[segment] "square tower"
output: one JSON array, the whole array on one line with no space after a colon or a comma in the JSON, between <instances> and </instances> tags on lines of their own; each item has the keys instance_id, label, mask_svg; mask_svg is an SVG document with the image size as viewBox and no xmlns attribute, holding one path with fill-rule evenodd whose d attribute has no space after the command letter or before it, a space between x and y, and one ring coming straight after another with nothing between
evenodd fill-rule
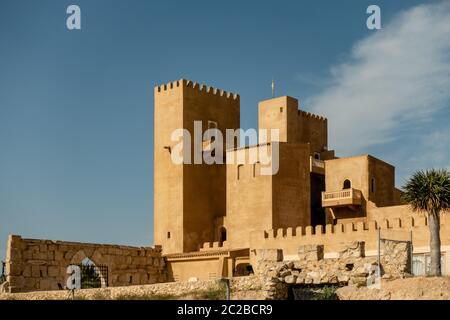
<instances>
[{"instance_id":1,"label":"square tower","mask_svg":"<svg viewBox=\"0 0 450 320\"><path fill-rule=\"evenodd\" d=\"M200 140L200 154L194 154L198 148L194 148L194 121L201 121L201 134L212 126L224 133L226 129L238 129L240 122L240 100L239 95L231 94L224 91L201 85L185 80L181 80L155 87L154 92L154 230L155 244L162 245L164 254L197 251L203 243L215 240L215 223L225 216L226 200L226 164L194 164L194 156L202 157L204 141ZM184 150L190 149L191 163L176 164L172 160L172 153L181 140ZM177 142L172 140L172 133L178 129L185 129L190 133L191 139L180 138Z\"/></svg>"},{"instance_id":2,"label":"square tower","mask_svg":"<svg viewBox=\"0 0 450 320\"><path fill-rule=\"evenodd\" d=\"M287 96L283 96L266 100L259 102L258 109L258 123L259 129L279 129L279 142L298 143L310 143L311 156L319 154L319 158L329 159L335 156L328 151L327 119L323 117L303 111L298 109L298 100L292 97ZM260 137L259 143L264 143L270 140L270 135L266 138Z\"/></svg>"}]
</instances>

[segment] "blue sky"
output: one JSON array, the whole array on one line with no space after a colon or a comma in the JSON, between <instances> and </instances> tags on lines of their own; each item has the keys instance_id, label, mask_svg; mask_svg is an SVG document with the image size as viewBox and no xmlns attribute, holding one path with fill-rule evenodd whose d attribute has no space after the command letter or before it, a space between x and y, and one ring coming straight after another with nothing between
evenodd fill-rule
<instances>
[{"instance_id":1,"label":"blue sky","mask_svg":"<svg viewBox=\"0 0 450 320\"><path fill-rule=\"evenodd\" d=\"M5 252L7 235L12 233L29 237L138 245L152 245L153 171L153 85L184 78L241 94L241 127L248 128L257 126L257 101L271 97L270 82L275 77L277 95L289 95L299 98L302 109L329 116L330 147L336 149L339 156L369 153L396 165L398 186L413 170L435 166L450 168L449 136L450 14L448 2L430 1L423 7L420 1L210 1L39 0L1 0L0 5L0 251ZM381 6L383 30L373 31L366 29L366 9L371 3ZM80 5L82 13L82 31L68 31L66 27L66 8L71 4Z\"/></svg>"}]
</instances>

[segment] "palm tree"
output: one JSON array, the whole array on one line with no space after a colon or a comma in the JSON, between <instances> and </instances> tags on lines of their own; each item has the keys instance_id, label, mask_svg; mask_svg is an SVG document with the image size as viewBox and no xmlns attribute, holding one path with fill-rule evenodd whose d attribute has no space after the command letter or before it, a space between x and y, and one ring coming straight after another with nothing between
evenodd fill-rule
<instances>
[{"instance_id":1,"label":"palm tree","mask_svg":"<svg viewBox=\"0 0 450 320\"><path fill-rule=\"evenodd\" d=\"M405 201L411 205L413 211L426 212L427 214L430 233L430 243L431 273L432 276L441 276L441 253L440 249L441 245L440 236L440 213L450 209L450 173L446 170L433 170L419 171L415 172L403 187L404 193L402 197Z\"/></svg>"}]
</instances>

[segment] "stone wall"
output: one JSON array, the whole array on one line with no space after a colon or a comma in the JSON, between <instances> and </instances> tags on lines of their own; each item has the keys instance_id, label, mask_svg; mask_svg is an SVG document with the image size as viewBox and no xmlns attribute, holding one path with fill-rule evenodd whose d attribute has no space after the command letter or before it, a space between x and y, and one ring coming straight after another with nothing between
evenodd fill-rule
<instances>
[{"instance_id":1,"label":"stone wall","mask_svg":"<svg viewBox=\"0 0 450 320\"><path fill-rule=\"evenodd\" d=\"M364 242L351 242L342 244L337 258L324 259L323 255L324 249L323 245L305 245L299 247L297 260L285 261L280 256L280 250L275 249L261 250L255 250L253 260L256 274L265 277L266 286L274 288L272 296L276 299L287 298L287 286L292 285L343 285L364 286L375 283L376 272L378 264L377 257L365 257ZM408 276L410 272L410 244L405 242L383 241L381 245L381 278L403 278Z\"/></svg>"},{"instance_id":2,"label":"stone wall","mask_svg":"<svg viewBox=\"0 0 450 320\"><path fill-rule=\"evenodd\" d=\"M382 238L393 240L409 240L412 234L414 252L424 252L421 250L429 250L429 231L428 222L425 216L419 214L409 217L386 219L379 221L364 222L330 225L313 227L309 226L305 228L301 227L251 232L250 249L267 249L278 248L283 249L285 259L288 257L296 257L299 245L306 245L323 244L325 257L330 257L338 251L340 243L352 241L365 241L366 255L371 255L376 253L378 242L378 229L381 229ZM441 249L443 253L448 251L450 247L450 215L444 213L441 218Z\"/></svg>"},{"instance_id":3,"label":"stone wall","mask_svg":"<svg viewBox=\"0 0 450 320\"><path fill-rule=\"evenodd\" d=\"M92 289L88 289L76 290L74 295L75 299L90 300L103 300L118 299L122 300L145 299L226 299L226 288L222 282L218 280L197 280L199 281L181 282L174 282L146 285ZM247 277L239 277L231 279L230 284L231 300L238 300L246 299L250 300L262 300L270 298L268 291L264 289L263 282L263 278L256 276L249 276ZM69 291L58 290L60 291L45 291L22 293L8 293L0 294L0 300L64 300L70 298Z\"/></svg>"},{"instance_id":4,"label":"stone wall","mask_svg":"<svg viewBox=\"0 0 450 320\"><path fill-rule=\"evenodd\" d=\"M107 280L102 277L102 284L109 286L121 286L156 283L166 281L167 277L165 262L161 255L161 247L137 247L69 242L31 239L23 239L19 236L11 235L8 240L6 259L6 269L7 281L3 285L3 290L9 292L21 292L45 290L56 290L66 285L67 277L66 271L68 266L74 264L80 264L85 258L89 258L95 265L106 265L108 269Z\"/></svg>"}]
</instances>

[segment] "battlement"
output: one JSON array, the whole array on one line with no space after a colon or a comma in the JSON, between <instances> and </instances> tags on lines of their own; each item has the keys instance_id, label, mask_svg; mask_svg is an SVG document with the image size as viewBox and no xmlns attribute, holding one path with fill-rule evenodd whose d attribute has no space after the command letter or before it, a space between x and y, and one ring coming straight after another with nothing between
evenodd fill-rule
<instances>
[{"instance_id":1,"label":"battlement","mask_svg":"<svg viewBox=\"0 0 450 320\"><path fill-rule=\"evenodd\" d=\"M324 235L345 234L347 235L355 233L360 233L378 231L378 228L385 230L391 229L394 230L400 230L402 229L408 231L415 227L423 227L428 225L426 217L422 216L410 217L403 218L385 219L378 223L376 221L351 223L333 225L329 224L325 226L325 229L320 225L313 228L312 226L291 228L280 228L276 230L273 229L261 231L261 236L265 239L298 238L318 236Z\"/></svg>"},{"instance_id":2,"label":"battlement","mask_svg":"<svg viewBox=\"0 0 450 320\"><path fill-rule=\"evenodd\" d=\"M227 243L226 241L222 242L218 242L217 241L213 242L205 242L200 249L200 251L204 251L215 250L220 249L227 248Z\"/></svg>"},{"instance_id":3,"label":"battlement","mask_svg":"<svg viewBox=\"0 0 450 320\"><path fill-rule=\"evenodd\" d=\"M194 92L217 96L233 100L239 100L240 98L239 94L234 93L223 90L202 84L197 83L189 80L182 79L161 85L155 86L155 94L167 92L175 88L182 87L193 90Z\"/></svg>"},{"instance_id":4,"label":"battlement","mask_svg":"<svg viewBox=\"0 0 450 320\"><path fill-rule=\"evenodd\" d=\"M298 114L299 116L309 120L310 119L322 122L326 122L327 120L327 118L308 112L302 110L298 110Z\"/></svg>"}]
</instances>

